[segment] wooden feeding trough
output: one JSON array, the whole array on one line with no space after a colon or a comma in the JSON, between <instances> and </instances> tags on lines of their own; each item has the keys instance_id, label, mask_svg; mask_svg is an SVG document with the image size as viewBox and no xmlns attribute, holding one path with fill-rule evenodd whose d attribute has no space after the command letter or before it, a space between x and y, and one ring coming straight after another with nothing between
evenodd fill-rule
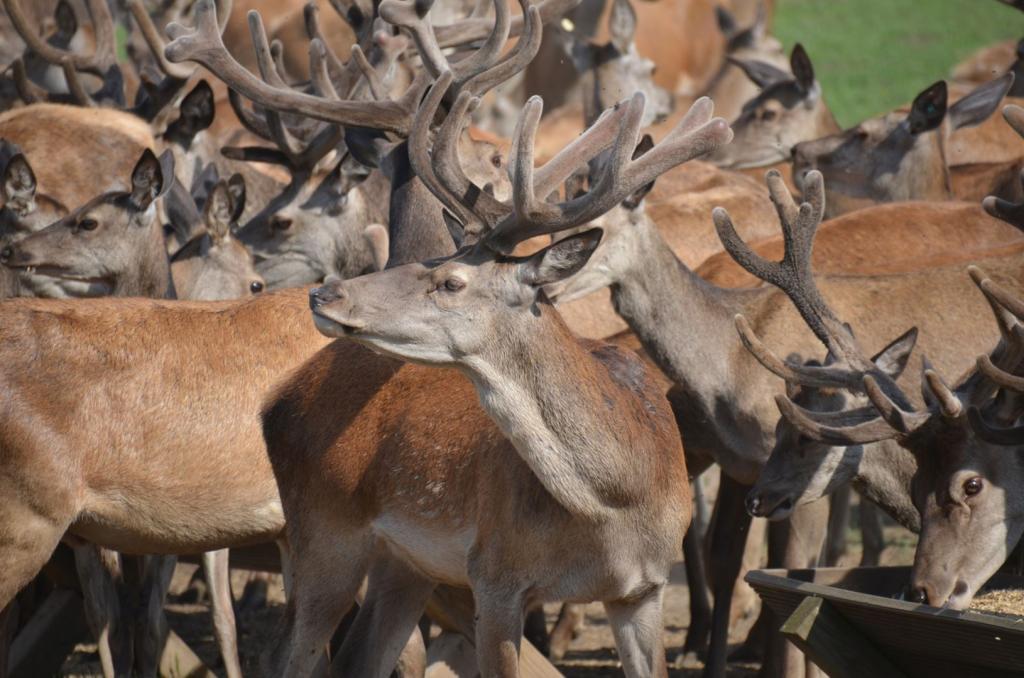
<instances>
[{"instance_id":1,"label":"wooden feeding trough","mask_svg":"<svg viewBox=\"0 0 1024 678\"><path fill-rule=\"evenodd\" d=\"M759 570L748 573L746 580L783 621L782 632L833 678L921 678L943 676L966 678L1024 677L1024 618L970 611L960 612L900 600L910 578L910 567L879 567L875 568L827 568L796 570ZM999 573L988 582L988 589L1024 589L1024 577Z\"/></svg>"}]
</instances>

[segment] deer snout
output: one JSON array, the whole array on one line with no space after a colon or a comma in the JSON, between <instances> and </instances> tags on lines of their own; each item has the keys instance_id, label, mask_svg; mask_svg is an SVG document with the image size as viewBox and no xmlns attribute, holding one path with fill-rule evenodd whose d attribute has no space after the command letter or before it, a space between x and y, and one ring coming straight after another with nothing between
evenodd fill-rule
<instances>
[{"instance_id":1,"label":"deer snout","mask_svg":"<svg viewBox=\"0 0 1024 678\"><path fill-rule=\"evenodd\" d=\"M310 306L311 310L315 311L326 305L341 301L346 298L346 294L339 280L327 280L324 285L310 290L309 297Z\"/></svg>"},{"instance_id":2,"label":"deer snout","mask_svg":"<svg viewBox=\"0 0 1024 678\"><path fill-rule=\"evenodd\" d=\"M777 520L787 517L792 511L795 503L791 497L783 495L773 495L767 492L753 489L748 494L745 500L746 509L751 516L758 517L764 517L770 520Z\"/></svg>"}]
</instances>

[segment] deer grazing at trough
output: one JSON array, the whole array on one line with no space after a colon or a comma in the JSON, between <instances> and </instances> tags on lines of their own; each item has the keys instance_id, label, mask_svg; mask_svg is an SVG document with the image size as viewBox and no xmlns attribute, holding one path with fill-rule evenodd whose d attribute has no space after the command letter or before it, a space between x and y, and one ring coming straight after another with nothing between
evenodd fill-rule
<instances>
[{"instance_id":1,"label":"deer grazing at trough","mask_svg":"<svg viewBox=\"0 0 1024 678\"><path fill-rule=\"evenodd\" d=\"M1017 308L1010 294L972 267L971 277L998 318L1002 342L951 389L927 361L922 362L921 399L916 402L896 382L905 369L917 336L917 329L906 333L869 359L846 323L825 303L805 263L802 276L787 279L730 233L728 221L720 218L719 227L730 250L746 269L782 288L830 352L826 362L801 364L778 359L741 317L736 324L744 344L766 369L787 380L789 393L775 398L784 419L778 425L776 446L763 478L747 500L752 511L778 519L802 501L811 501L854 479L903 524L922 533L915 564L914 582L920 602L964 608L977 589L1003 562L1021 534L1008 535L1001 520L992 521L993 509L979 511L978 524L999 525L999 529L969 543L962 531L956 548L951 548L953 532L965 528L973 503L987 501L997 491L975 500L985 486L978 460L992 453L992 444L1014 444L998 436L999 426L1012 425L1021 414L1012 395L992 396L1016 378L1003 371L1017 369L1024 354L1022 327L1010 314ZM946 277L946 292L939 301L942 324L978 313L960 267L922 272L939 285L938 276ZM785 261L793 261L814 237L814 224L807 219L788 232ZM1018 256L984 261L1017 289L1022 288ZM969 353L984 332L965 319L965 329L951 339ZM995 498L996 516L1012 516L1011 501ZM1007 217L1008 203L989 202L985 208ZM989 469L1000 487L1008 480ZM997 423L986 428L984 416L988 416Z\"/></svg>"},{"instance_id":2,"label":"deer grazing at trough","mask_svg":"<svg viewBox=\"0 0 1024 678\"><path fill-rule=\"evenodd\" d=\"M397 446L378 447L351 418L367 406L358 395L324 409L337 383L349 383L348 364L364 350L341 341L322 352L280 390L264 411L264 432L282 495L294 568L286 631L272 661L274 675L306 675L335 620L344 612L376 551L367 598L380 602L360 609L351 636L334 661L334 670L359 675L384 675L421 612L426 594L440 581L472 586L477 606L477 651L482 675L518 676L518 648L526 605L540 600L604 600L628 676L666 675L661 639L661 596L667 571L689 522L690 498L683 457L668 407L641 365L610 347L575 340L542 293L543 286L574 274L594 249L601 233L587 230L524 258L507 256L524 239L583 225L645 185L664 170L729 139L725 121L711 118L708 101L699 102L671 136L639 158L632 159L643 108L642 94L599 119L582 137L541 168L533 169L533 141L542 108L538 98L526 104L514 143L512 204L476 208L462 199L452 139L472 101L465 91L457 97L434 142L429 182L449 209L461 213L458 229L476 241L453 256L326 285L309 293L316 325L329 336L347 337L390 356L457 370L433 370L380 358L374 372L361 368L382 407L417 378L432 384L407 393L406 401L443 390L465 416L475 386L482 407L508 439L504 449L487 443L467 455L442 445L429 455L410 455ZM541 200L578 168L610 146L601 177L587 196L552 205ZM417 117L428 123L451 85L451 75L441 73ZM526 520L539 527L517 540L509 526ZM570 551L551 547L568 539L581 546ZM615 412L614 428L600 422L608 411ZM337 527L329 532L312 528L326 520ZM583 458L598 451L603 461L598 466ZM647 524L642 538L636 531L640 515ZM311 472L323 486L308 486Z\"/></svg>"},{"instance_id":3,"label":"deer grazing at trough","mask_svg":"<svg viewBox=\"0 0 1024 678\"><path fill-rule=\"evenodd\" d=\"M802 188L804 179L811 170L823 172L829 192L829 218L874 203L907 200L944 200L953 196L953 186L950 168L950 150L958 130L981 124L995 111L1013 82L1013 74L1006 74L979 87L947 107L947 84L940 80L917 95L908 112L896 111L863 122L839 133L796 144L793 148L793 178L798 188ZM979 200L999 187L981 186L979 195L965 198ZM1017 172L1010 172L1015 183Z\"/></svg>"}]
</instances>

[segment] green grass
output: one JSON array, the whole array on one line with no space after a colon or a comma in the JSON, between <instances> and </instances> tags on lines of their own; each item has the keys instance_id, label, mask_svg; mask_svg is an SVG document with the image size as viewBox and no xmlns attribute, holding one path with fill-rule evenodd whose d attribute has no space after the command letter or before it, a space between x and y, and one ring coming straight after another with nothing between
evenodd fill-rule
<instances>
[{"instance_id":1,"label":"green grass","mask_svg":"<svg viewBox=\"0 0 1024 678\"><path fill-rule=\"evenodd\" d=\"M827 100L841 125L846 127L910 101L920 91L936 80L947 77L953 66L978 48L1001 40L1024 38L1024 14L994 0L777 0L774 31L788 51L795 42L801 42L809 53Z\"/></svg>"}]
</instances>

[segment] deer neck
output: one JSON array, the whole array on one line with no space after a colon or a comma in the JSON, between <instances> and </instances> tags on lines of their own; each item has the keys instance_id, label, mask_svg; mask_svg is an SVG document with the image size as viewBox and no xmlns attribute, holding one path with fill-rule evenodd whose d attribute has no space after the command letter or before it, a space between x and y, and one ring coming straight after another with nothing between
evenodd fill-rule
<instances>
[{"instance_id":1,"label":"deer neck","mask_svg":"<svg viewBox=\"0 0 1024 678\"><path fill-rule=\"evenodd\" d=\"M407 143L403 142L390 151L385 160L386 170L392 183L389 210L389 253L388 268L396 266L451 255L456 249L450 233L444 223L438 201L416 175L409 161Z\"/></svg>"},{"instance_id":2,"label":"deer neck","mask_svg":"<svg viewBox=\"0 0 1024 678\"><path fill-rule=\"evenodd\" d=\"M766 289L738 291L719 288L703 280L678 259L651 224L637 226L642 229L638 237L640 250L632 259L634 265L622 274L612 288L612 300L616 310L638 336L652 358L663 372L690 394L706 398L709 406L732 389L733 363L746 358L735 329L734 318L752 299L765 295Z\"/></svg>"},{"instance_id":3,"label":"deer neck","mask_svg":"<svg viewBox=\"0 0 1024 678\"><path fill-rule=\"evenodd\" d=\"M153 234L147 240L144 248L135 264L129 267L123 275L118 276L112 292L112 296L175 299L176 295L170 264L160 228L153 227L149 229Z\"/></svg>"},{"instance_id":4,"label":"deer neck","mask_svg":"<svg viewBox=\"0 0 1024 678\"><path fill-rule=\"evenodd\" d=\"M460 366L476 387L482 405L552 497L574 515L601 521L622 507L642 500L654 489L656 479L642 465L665 453L664 445L651 445L651 429L660 425L659 413L647 398L654 390L647 387L645 370L635 357L619 353L618 349L595 342L593 353L572 334L547 300L538 302L521 325L504 332L481 351L462 360Z\"/></svg>"},{"instance_id":5,"label":"deer neck","mask_svg":"<svg viewBox=\"0 0 1024 678\"><path fill-rule=\"evenodd\" d=\"M890 440L863 446L863 453L854 478L854 484L863 495L877 504L900 524L915 533L920 533L920 515L912 500L911 487L912 480L917 470L917 463L912 453L894 441Z\"/></svg>"}]
</instances>

